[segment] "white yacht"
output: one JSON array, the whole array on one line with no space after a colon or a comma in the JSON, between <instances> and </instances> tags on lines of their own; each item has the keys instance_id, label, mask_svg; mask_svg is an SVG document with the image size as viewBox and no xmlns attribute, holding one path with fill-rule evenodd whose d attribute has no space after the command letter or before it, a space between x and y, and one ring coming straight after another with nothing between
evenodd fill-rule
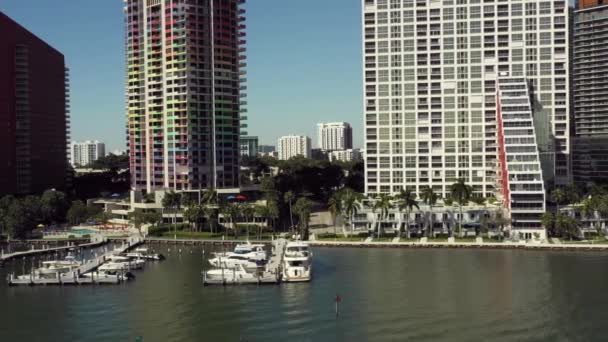
<instances>
[{"instance_id":1,"label":"white yacht","mask_svg":"<svg viewBox=\"0 0 608 342\"><path fill-rule=\"evenodd\" d=\"M307 243L299 241L292 242L288 242L285 248L283 260L283 281L288 282L301 282L310 281L312 274L312 253Z\"/></svg>"},{"instance_id":2,"label":"white yacht","mask_svg":"<svg viewBox=\"0 0 608 342\"><path fill-rule=\"evenodd\" d=\"M131 258L138 258L148 260L164 260L165 258L162 254L156 253L150 253L148 249L149 248L141 247L140 248L136 248L134 251L125 253L124 255Z\"/></svg>"},{"instance_id":3,"label":"white yacht","mask_svg":"<svg viewBox=\"0 0 608 342\"><path fill-rule=\"evenodd\" d=\"M42 267L36 270L36 273L41 277L48 277L50 276L55 277L58 273L61 274L67 273L73 271L81 266L81 262L77 261L73 255L68 254L64 260L60 260L46 261L42 262Z\"/></svg>"},{"instance_id":4,"label":"white yacht","mask_svg":"<svg viewBox=\"0 0 608 342\"><path fill-rule=\"evenodd\" d=\"M116 263L124 263L128 265L128 269L142 269L145 264L145 260L138 258L126 256L114 255L109 257L109 261Z\"/></svg>"},{"instance_id":5,"label":"white yacht","mask_svg":"<svg viewBox=\"0 0 608 342\"><path fill-rule=\"evenodd\" d=\"M260 261L267 261L267 254L263 244L252 244L248 242L245 244L240 244L236 246L233 252L219 253L215 253L216 258L228 258L232 256L239 256L255 262Z\"/></svg>"},{"instance_id":6,"label":"white yacht","mask_svg":"<svg viewBox=\"0 0 608 342\"><path fill-rule=\"evenodd\" d=\"M265 260L258 260L250 259L246 256L234 253L230 253L229 255L219 255L209 260L209 263L213 266L219 268L233 268L237 267L241 265L246 269L251 270L256 269L265 265Z\"/></svg>"},{"instance_id":7,"label":"white yacht","mask_svg":"<svg viewBox=\"0 0 608 342\"><path fill-rule=\"evenodd\" d=\"M229 269L220 269L216 268L208 271L203 274L203 282L206 284L234 284L251 283L255 283L259 281L258 274L254 273L247 272L243 266L244 265L237 265L239 266Z\"/></svg>"}]
</instances>

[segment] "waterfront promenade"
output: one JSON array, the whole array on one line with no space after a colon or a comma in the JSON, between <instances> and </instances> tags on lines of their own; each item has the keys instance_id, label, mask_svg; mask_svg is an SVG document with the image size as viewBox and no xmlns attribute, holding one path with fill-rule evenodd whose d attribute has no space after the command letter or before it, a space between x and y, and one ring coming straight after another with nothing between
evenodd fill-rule
<instances>
[{"instance_id":1,"label":"waterfront promenade","mask_svg":"<svg viewBox=\"0 0 608 342\"><path fill-rule=\"evenodd\" d=\"M307 241L312 247L340 247L363 248L442 248L465 249L514 249L537 250L566 250L589 251L608 251L608 242L603 244L601 243L565 243L517 242L466 242L456 241L452 242L431 240L426 242L416 241L405 241L401 242L385 241L346 241L338 239L336 240L319 240ZM243 240L199 239L178 239L147 237L144 242L154 244L169 244L196 245L200 244L217 245L231 245L246 242ZM263 243L270 244L271 240L249 240L253 243Z\"/></svg>"}]
</instances>

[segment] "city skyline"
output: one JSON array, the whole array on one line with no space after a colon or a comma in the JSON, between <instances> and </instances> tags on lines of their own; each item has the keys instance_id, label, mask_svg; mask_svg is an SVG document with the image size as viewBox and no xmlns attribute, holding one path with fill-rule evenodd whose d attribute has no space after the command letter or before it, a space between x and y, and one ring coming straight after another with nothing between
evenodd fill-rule
<instances>
[{"instance_id":1,"label":"city skyline","mask_svg":"<svg viewBox=\"0 0 608 342\"><path fill-rule=\"evenodd\" d=\"M347 0L332 1L328 4L320 0L306 3L286 3L274 0L247 4L248 96L248 134L260 136L260 144L275 144L280 136L294 131L316 138L316 122L347 121L353 125L354 147L362 147L362 99L360 67L361 63L360 32L360 3ZM89 140L93 137L105 141L109 150L124 149L126 145L124 130L125 115L124 82L124 38L123 1L94 2L85 8L73 0L53 4L40 0L27 0L0 4L0 10L64 53L67 65L71 70L72 140ZM311 27L308 18L314 16L315 27ZM324 6L322 13L315 9ZM273 20L267 21L265 16L271 16ZM71 21L63 20L68 15Z\"/></svg>"}]
</instances>

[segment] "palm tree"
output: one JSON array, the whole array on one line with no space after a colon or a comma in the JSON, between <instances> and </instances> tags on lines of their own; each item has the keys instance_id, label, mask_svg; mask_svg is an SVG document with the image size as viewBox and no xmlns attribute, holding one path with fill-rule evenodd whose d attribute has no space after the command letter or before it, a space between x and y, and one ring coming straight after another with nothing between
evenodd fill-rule
<instances>
[{"instance_id":1,"label":"palm tree","mask_svg":"<svg viewBox=\"0 0 608 342\"><path fill-rule=\"evenodd\" d=\"M552 212L547 211L542 215L541 220L542 225L545 227L546 231L551 233L551 235L555 235L554 229L555 223L555 217Z\"/></svg>"},{"instance_id":2,"label":"palm tree","mask_svg":"<svg viewBox=\"0 0 608 342\"><path fill-rule=\"evenodd\" d=\"M568 236L571 241L574 235L576 237L578 230L578 222L574 218L564 214L558 213L555 218L555 227L559 230L562 235L564 234Z\"/></svg>"},{"instance_id":3,"label":"palm tree","mask_svg":"<svg viewBox=\"0 0 608 342\"><path fill-rule=\"evenodd\" d=\"M290 221L291 225L291 229L293 229L294 228L293 217L292 203L295 198L295 194L291 191L287 191L284 195L284 202L287 203L288 203L289 209Z\"/></svg>"},{"instance_id":4,"label":"palm tree","mask_svg":"<svg viewBox=\"0 0 608 342\"><path fill-rule=\"evenodd\" d=\"M301 231L300 235L303 240L308 240L309 230L309 226L310 216L312 212L313 203L309 199L305 197L300 197L296 202L294 206L294 210L298 215L299 219L300 231Z\"/></svg>"},{"instance_id":5,"label":"palm tree","mask_svg":"<svg viewBox=\"0 0 608 342\"><path fill-rule=\"evenodd\" d=\"M165 193L165 194L162 200L162 205L165 210L169 210L170 209L173 213L174 235L174 239L176 239L176 235L177 227L176 220L177 212L181 206L181 197L179 193L172 191Z\"/></svg>"},{"instance_id":6,"label":"palm tree","mask_svg":"<svg viewBox=\"0 0 608 342\"><path fill-rule=\"evenodd\" d=\"M394 207L392 202L393 198L388 194L382 192L376 200L372 209L374 213L379 209L378 226L378 237L381 237L382 229L382 223L389 215L389 211Z\"/></svg>"},{"instance_id":7,"label":"palm tree","mask_svg":"<svg viewBox=\"0 0 608 342\"><path fill-rule=\"evenodd\" d=\"M242 214L245 219L246 223L246 230L247 242L249 239L249 219L253 217L255 213L255 208L252 206L245 204L241 206L241 210Z\"/></svg>"},{"instance_id":8,"label":"palm tree","mask_svg":"<svg viewBox=\"0 0 608 342\"><path fill-rule=\"evenodd\" d=\"M332 218L332 221L334 229L334 235L337 235L336 227L336 223L337 217L342 215L343 211L342 204L341 192L336 192L329 198L328 203L328 208Z\"/></svg>"},{"instance_id":9,"label":"palm tree","mask_svg":"<svg viewBox=\"0 0 608 342\"><path fill-rule=\"evenodd\" d=\"M556 204L557 213L559 213L560 205L561 204L565 204L568 198L568 195L564 189L560 188L556 188L551 192L551 196L550 196Z\"/></svg>"},{"instance_id":10,"label":"palm tree","mask_svg":"<svg viewBox=\"0 0 608 342\"><path fill-rule=\"evenodd\" d=\"M429 206L429 226L425 232L425 236L429 237L429 233L433 234L434 224L434 220L433 207L437 202L439 198L439 195L435 193L431 186L424 188L421 194L421 197L424 203Z\"/></svg>"},{"instance_id":11,"label":"palm tree","mask_svg":"<svg viewBox=\"0 0 608 342\"><path fill-rule=\"evenodd\" d=\"M592 226L597 232L599 236L601 232L601 228L599 226L599 220L597 217L597 212L599 208L600 202L600 198L594 196L590 196L584 199L581 204L581 211L584 216L588 218L591 218Z\"/></svg>"},{"instance_id":12,"label":"palm tree","mask_svg":"<svg viewBox=\"0 0 608 342\"><path fill-rule=\"evenodd\" d=\"M466 205L469 201L472 195L472 188L466 184L464 179L457 179L457 182L451 185L450 189L451 197L458 203L459 209L459 234L463 233L462 232L463 214L463 205Z\"/></svg>"},{"instance_id":13,"label":"palm tree","mask_svg":"<svg viewBox=\"0 0 608 342\"><path fill-rule=\"evenodd\" d=\"M349 188L344 188L341 194L342 208L344 212L348 218L351 228L351 234L354 230L353 221L354 223L354 217L358 212L361 208L361 202L363 199L363 195Z\"/></svg>"},{"instance_id":14,"label":"palm tree","mask_svg":"<svg viewBox=\"0 0 608 342\"><path fill-rule=\"evenodd\" d=\"M400 212L405 211L406 213L406 235L408 239L410 236L410 216L414 208L419 210L419 206L416 200L416 195L409 189L402 190L397 196L398 204L398 208Z\"/></svg>"}]
</instances>

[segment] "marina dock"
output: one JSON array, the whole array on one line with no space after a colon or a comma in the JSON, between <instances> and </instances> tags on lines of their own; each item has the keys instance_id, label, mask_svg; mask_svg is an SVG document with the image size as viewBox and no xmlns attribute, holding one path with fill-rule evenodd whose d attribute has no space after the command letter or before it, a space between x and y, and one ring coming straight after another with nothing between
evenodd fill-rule
<instances>
[{"instance_id":1,"label":"marina dock","mask_svg":"<svg viewBox=\"0 0 608 342\"><path fill-rule=\"evenodd\" d=\"M91 239L91 242L77 245L68 243L66 246L56 247L37 249L32 248L32 249L25 251L20 251L6 254L2 251L0 254L0 263L16 258L21 257L28 257L39 254L43 254L52 253L69 250L75 248L96 247L107 243L107 239L100 237Z\"/></svg>"},{"instance_id":2,"label":"marina dock","mask_svg":"<svg viewBox=\"0 0 608 342\"><path fill-rule=\"evenodd\" d=\"M33 271L29 275L16 276L13 274L9 275L8 282L9 286L28 285L28 286L41 285L76 285L99 284L117 284L127 279L121 276L115 277L111 277L100 275L95 270L112 256L122 254L143 243L143 240L137 237L131 237L119 247L109 251L95 258L84 263L69 274L59 275L55 278L41 278L35 277Z\"/></svg>"}]
</instances>

